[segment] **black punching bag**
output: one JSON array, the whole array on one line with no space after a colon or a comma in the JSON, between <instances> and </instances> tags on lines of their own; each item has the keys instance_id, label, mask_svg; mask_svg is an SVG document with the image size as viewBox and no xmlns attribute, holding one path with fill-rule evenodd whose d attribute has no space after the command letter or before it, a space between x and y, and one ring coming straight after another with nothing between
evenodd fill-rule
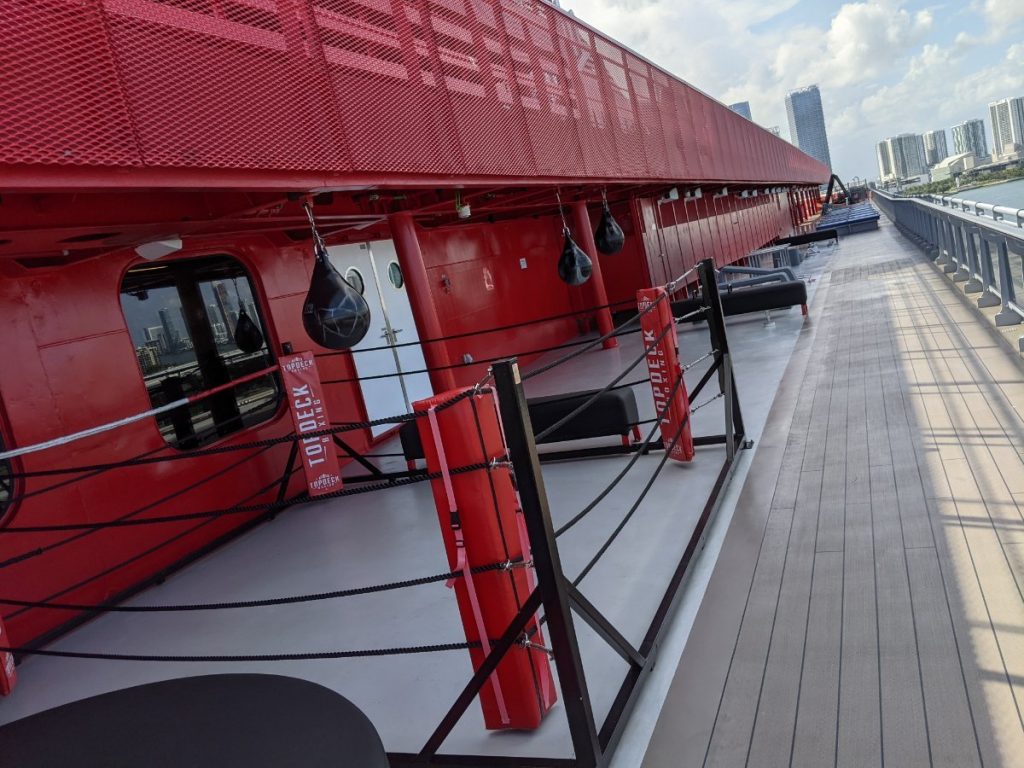
<instances>
[{"instance_id":1,"label":"black punching bag","mask_svg":"<svg viewBox=\"0 0 1024 768\"><path fill-rule=\"evenodd\" d=\"M625 237L623 231L611 213L608 203L604 200L602 216L595 232L595 243L598 250L602 253L608 255L614 255L623 249Z\"/></svg>"},{"instance_id":2,"label":"black punching bag","mask_svg":"<svg viewBox=\"0 0 1024 768\"><path fill-rule=\"evenodd\" d=\"M560 278L569 285L575 286L582 285L590 278L593 270L592 262L585 252L574 242L570 235L568 226L564 230L564 247L558 263L558 273Z\"/></svg>"},{"instance_id":3,"label":"black punching bag","mask_svg":"<svg viewBox=\"0 0 1024 768\"><path fill-rule=\"evenodd\" d=\"M247 313L245 309L241 307L234 333L234 340L237 347L244 353L255 353L264 346L264 337L259 327Z\"/></svg>"},{"instance_id":4,"label":"black punching bag","mask_svg":"<svg viewBox=\"0 0 1024 768\"><path fill-rule=\"evenodd\" d=\"M302 315L305 329L310 338L319 345L333 350L346 350L359 343L367 333L370 321L370 310L364 298L329 262L325 248L318 237L314 237L315 264L309 290L304 303Z\"/></svg>"}]
</instances>

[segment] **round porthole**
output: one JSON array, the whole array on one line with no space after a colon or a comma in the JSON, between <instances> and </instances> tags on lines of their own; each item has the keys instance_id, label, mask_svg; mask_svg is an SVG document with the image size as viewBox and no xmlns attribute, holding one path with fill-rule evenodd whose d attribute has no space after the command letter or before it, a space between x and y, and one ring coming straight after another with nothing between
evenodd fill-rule
<instances>
[{"instance_id":1,"label":"round porthole","mask_svg":"<svg viewBox=\"0 0 1024 768\"><path fill-rule=\"evenodd\" d=\"M391 283L395 289L402 289L404 285L404 276L400 266L396 261L392 261L388 266L388 276Z\"/></svg>"},{"instance_id":2,"label":"round porthole","mask_svg":"<svg viewBox=\"0 0 1024 768\"><path fill-rule=\"evenodd\" d=\"M365 289L365 281L360 271L354 267L350 267L345 274L345 278L360 295L364 295Z\"/></svg>"}]
</instances>

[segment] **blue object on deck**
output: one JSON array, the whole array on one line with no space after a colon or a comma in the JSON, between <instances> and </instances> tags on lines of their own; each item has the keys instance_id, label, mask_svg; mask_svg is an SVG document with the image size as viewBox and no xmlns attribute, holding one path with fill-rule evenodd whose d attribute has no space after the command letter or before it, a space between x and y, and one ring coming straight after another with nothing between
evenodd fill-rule
<instances>
[{"instance_id":1,"label":"blue object on deck","mask_svg":"<svg viewBox=\"0 0 1024 768\"><path fill-rule=\"evenodd\" d=\"M816 225L817 230L834 229L840 236L859 232L877 229L880 215L877 209L870 202L863 202L843 207L833 207L829 212L822 215Z\"/></svg>"}]
</instances>

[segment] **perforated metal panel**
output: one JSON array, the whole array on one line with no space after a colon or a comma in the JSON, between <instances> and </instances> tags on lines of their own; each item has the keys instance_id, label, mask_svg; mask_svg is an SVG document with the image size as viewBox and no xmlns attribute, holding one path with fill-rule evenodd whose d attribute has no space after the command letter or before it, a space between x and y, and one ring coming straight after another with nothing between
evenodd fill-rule
<instances>
[{"instance_id":1,"label":"perforated metal panel","mask_svg":"<svg viewBox=\"0 0 1024 768\"><path fill-rule=\"evenodd\" d=\"M0 5L4 97L0 103L0 165L141 166L155 169L233 169L270 172L303 171L382 177L396 174L453 177L667 180L729 179L772 182L819 182L828 176L824 166L541 0L8 0Z\"/></svg>"}]
</instances>

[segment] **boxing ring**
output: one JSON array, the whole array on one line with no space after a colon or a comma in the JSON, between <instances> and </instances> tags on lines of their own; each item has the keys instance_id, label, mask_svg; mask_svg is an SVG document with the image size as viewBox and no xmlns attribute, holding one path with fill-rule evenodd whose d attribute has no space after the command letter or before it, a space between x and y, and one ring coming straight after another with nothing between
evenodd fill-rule
<instances>
[{"instance_id":1,"label":"boxing ring","mask_svg":"<svg viewBox=\"0 0 1024 768\"><path fill-rule=\"evenodd\" d=\"M445 472L406 469L392 442L382 447L375 473L356 462L346 467L344 489L314 499L282 496L295 473L298 435L231 448L258 453L279 442L293 443L275 501L147 517L59 526L73 536L100 526L125 527L238 515L253 516L254 526L240 538L139 596L103 606L17 600L15 595L0 595L7 607L87 612L98 617L49 647L8 649L24 659L20 688L0 705L0 720L6 721L85 695L140 682L177 677L196 664L206 671L265 670L315 680L349 696L380 728L393 765L468 765L595 766L607 763L652 668L672 612L747 437L728 337L738 334L754 357L766 334L792 345L803 322L793 310L778 320L780 331L767 331L758 320L724 323L713 267L704 261L695 269L701 288L700 325L677 328L691 409L674 434L664 435L665 409L655 410L643 363L655 346L637 332L635 317L606 334L551 352L523 372L514 360L495 361L478 386L444 401L441 408L487 394L499 405L505 455L445 469L454 477L476 473L512 473L528 538L529 557L477 564L470 575L447 562L429 486L441 482ZM604 391L626 385L637 393L644 438L621 447L583 440L568 450L538 449L526 396L556 394L583 378L600 380ZM536 653L550 659L559 701L535 731L487 733L475 700L508 653ZM482 644L462 637L458 607L444 583L528 568L534 586L503 630L486 639L487 652L468 681L465 655ZM693 430L696 453L692 463L668 461L684 426ZM751 370L750 384L780 378L788 352ZM756 394L758 424L763 423L774 388ZM613 334L620 349L589 355ZM322 431L332 437L365 425L345 424ZM543 629L535 641L523 631L531 620ZM416 412L395 417L395 425L425 417ZM113 471L117 468L92 466L82 472ZM18 525L8 525L3 535L18 535Z\"/></svg>"}]
</instances>

